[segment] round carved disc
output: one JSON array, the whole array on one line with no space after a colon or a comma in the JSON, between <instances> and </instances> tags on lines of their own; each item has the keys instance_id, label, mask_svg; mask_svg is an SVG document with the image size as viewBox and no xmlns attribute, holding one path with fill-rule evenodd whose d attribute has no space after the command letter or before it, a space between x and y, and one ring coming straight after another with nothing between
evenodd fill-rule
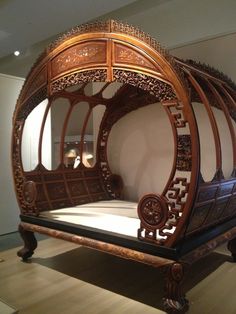
<instances>
[{"instance_id":1,"label":"round carved disc","mask_svg":"<svg viewBox=\"0 0 236 314\"><path fill-rule=\"evenodd\" d=\"M168 207L166 202L164 198L163 199L160 195L152 194L148 194L143 197L139 202L138 207L138 215L142 223L148 228L155 229L159 228L163 226L167 220L168 214Z\"/></svg>"}]
</instances>

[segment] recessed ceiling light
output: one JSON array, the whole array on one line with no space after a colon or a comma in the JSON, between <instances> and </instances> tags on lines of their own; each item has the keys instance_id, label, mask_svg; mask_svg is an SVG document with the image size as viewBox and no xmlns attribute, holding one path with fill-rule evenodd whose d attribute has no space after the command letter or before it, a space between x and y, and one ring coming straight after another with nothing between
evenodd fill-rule
<instances>
[{"instance_id":1,"label":"recessed ceiling light","mask_svg":"<svg viewBox=\"0 0 236 314\"><path fill-rule=\"evenodd\" d=\"M21 55L20 54L20 51L14 51L14 55L17 56Z\"/></svg>"}]
</instances>

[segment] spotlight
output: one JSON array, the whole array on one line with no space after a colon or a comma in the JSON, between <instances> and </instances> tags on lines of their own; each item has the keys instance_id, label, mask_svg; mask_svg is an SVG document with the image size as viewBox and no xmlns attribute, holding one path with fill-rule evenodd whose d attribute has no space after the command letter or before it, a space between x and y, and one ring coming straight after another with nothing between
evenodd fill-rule
<instances>
[{"instance_id":1,"label":"spotlight","mask_svg":"<svg viewBox=\"0 0 236 314\"><path fill-rule=\"evenodd\" d=\"M21 55L20 54L20 51L14 51L14 55L17 56Z\"/></svg>"}]
</instances>

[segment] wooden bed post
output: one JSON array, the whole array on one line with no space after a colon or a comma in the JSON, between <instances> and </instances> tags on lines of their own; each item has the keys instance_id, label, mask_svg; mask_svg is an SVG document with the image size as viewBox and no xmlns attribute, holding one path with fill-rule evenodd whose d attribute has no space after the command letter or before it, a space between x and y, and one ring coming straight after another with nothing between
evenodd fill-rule
<instances>
[{"instance_id":1,"label":"wooden bed post","mask_svg":"<svg viewBox=\"0 0 236 314\"><path fill-rule=\"evenodd\" d=\"M19 224L18 230L24 242L24 247L17 252L17 255L23 259L24 262L34 254L34 251L37 247L37 241L35 237L33 232L23 229L25 228L21 225L23 224Z\"/></svg>"},{"instance_id":2,"label":"wooden bed post","mask_svg":"<svg viewBox=\"0 0 236 314\"><path fill-rule=\"evenodd\" d=\"M236 238L232 238L234 239L231 239L228 243L227 247L230 252L231 252L232 256L234 262L236 262Z\"/></svg>"},{"instance_id":3,"label":"wooden bed post","mask_svg":"<svg viewBox=\"0 0 236 314\"><path fill-rule=\"evenodd\" d=\"M185 265L181 263L177 262L175 262L163 268L163 272L165 276L166 284L165 289L166 287L165 297L163 298L164 308L166 312L170 314L179 313L186 313L189 307L189 303L187 299L185 298L185 294L183 293L182 286L186 269Z\"/></svg>"}]
</instances>

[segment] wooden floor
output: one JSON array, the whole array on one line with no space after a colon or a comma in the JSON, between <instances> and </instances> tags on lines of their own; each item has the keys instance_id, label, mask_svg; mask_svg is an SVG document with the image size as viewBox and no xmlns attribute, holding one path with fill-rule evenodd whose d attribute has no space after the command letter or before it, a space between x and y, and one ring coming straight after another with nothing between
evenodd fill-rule
<instances>
[{"instance_id":1,"label":"wooden floor","mask_svg":"<svg viewBox=\"0 0 236 314\"><path fill-rule=\"evenodd\" d=\"M155 314L162 313L163 278L158 269L125 260L59 240L49 238L39 242L39 246L31 262L25 263L16 257L16 248L1 252L0 256L4 261L0 263L0 298L9 304L18 309L20 314L114 314ZM190 302L189 314L236 314L236 264L232 263L227 251L222 248L192 266L185 283L188 298Z\"/></svg>"}]
</instances>

